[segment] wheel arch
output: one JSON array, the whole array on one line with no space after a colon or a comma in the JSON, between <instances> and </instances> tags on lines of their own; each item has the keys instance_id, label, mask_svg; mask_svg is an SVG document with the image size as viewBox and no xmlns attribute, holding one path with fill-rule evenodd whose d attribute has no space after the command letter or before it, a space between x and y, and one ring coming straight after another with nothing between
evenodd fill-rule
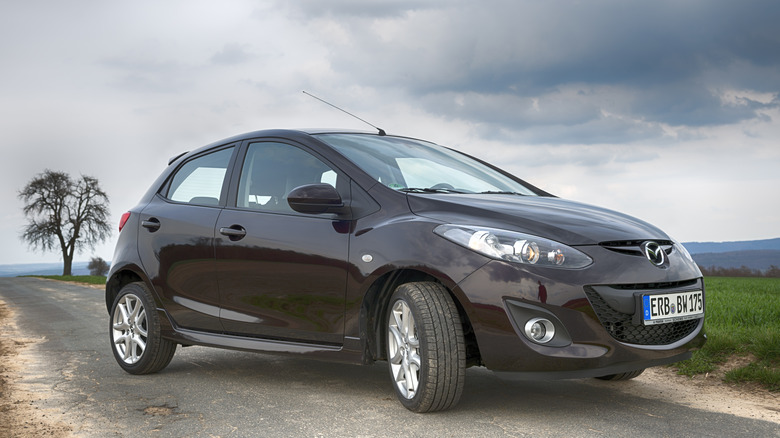
<instances>
[{"instance_id":1,"label":"wheel arch","mask_svg":"<svg viewBox=\"0 0 780 438\"><path fill-rule=\"evenodd\" d=\"M118 269L110 275L106 283L106 291L105 296L107 309L110 314L111 310L111 306L122 288L128 284L135 282L145 282L150 291L154 290L139 271L131 265L127 265Z\"/></svg>"},{"instance_id":2,"label":"wheel arch","mask_svg":"<svg viewBox=\"0 0 780 438\"><path fill-rule=\"evenodd\" d=\"M415 282L432 282L440 284L446 289L457 308L462 324L467 353L467 366L481 365L481 357L472 324L463 304L457 295L445 282L430 273L421 270L410 268L388 271L374 281L365 293L360 312L360 327L361 337L366 343L367 362L374 360L386 360L386 339L384 328L391 297L396 289L403 284Z\"/></svg>"}]
</instances>

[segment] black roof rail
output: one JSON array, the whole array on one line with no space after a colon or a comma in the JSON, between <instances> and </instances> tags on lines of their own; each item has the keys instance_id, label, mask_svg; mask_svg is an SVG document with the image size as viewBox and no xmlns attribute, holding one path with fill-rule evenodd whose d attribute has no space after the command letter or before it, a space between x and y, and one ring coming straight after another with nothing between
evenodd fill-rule
<instances>
[{"instance_id":1,"label":"black roof rail","mask_svg":"<svg viewBox=\"0 0 780 438\"><path fill-rule=\"evenodd\" d=\"M190 151L185 151L173 157L172 157L168 160L168 164L169 166L178 159L189 152Z\"/></svg>"}]
</instances>

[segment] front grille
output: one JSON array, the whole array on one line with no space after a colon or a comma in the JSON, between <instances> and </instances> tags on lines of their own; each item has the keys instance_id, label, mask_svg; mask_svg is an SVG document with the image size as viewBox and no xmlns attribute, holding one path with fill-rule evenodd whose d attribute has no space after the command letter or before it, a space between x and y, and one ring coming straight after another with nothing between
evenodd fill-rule
<instances>
[{"instance_id":1,"label":"front grille","mask_svg":"<svg viewBox=\"0 0 780 438\"><path fill-rule=\"evenodd\" d=\"M693 333L701 320L698 319L646 326L640 321L635 325L634 320L634 315L621 312L614 309L592 288L586 286L584 290L598 318L602 325L612 337L621 342L638 345L668 345L680 340Z\"/></svg>"},{"instance_id":2,"label":"front grille","mask_svg":"<svg viewBox=\"0 0 780 438\"><path fill-rule=\"evenodd\" d=\"M610 241L598 243L601 247L620 254L636 256L642 256L644 255L640 246L647 241L641 240L634 240L632 241ZM655 242L659 244L663 248L667 255L672 253L674 242L667 240L656 240Z\"/></svg>"},{"instance_id":3,"label":"front grille","mask_svg":"<svg viewBox=\"0 0 780 438\"><path fill-rule=\"evenodd\" d=\"M637 284L626 284L610 285L610 288L622 290L644 290L665 289L685 287L696 285L699 280L693 278L693 280L670 282L657 283Z\"/></svg>"}]
</instances>

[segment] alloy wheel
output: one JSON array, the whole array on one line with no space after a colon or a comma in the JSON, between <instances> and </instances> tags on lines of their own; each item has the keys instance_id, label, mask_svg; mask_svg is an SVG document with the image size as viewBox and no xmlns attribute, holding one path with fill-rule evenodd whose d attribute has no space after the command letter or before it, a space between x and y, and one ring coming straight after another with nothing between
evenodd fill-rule
<instances>
[{"instance_id":1,"label":"alloy wheel","mask_svg":"<svg viewBox=\"0 0 780 438\"><path fill-rule=\"evenodd\" d=\"M137 363L142 358L147 345L148 333L148 327L146 311L139 297L133 294L125 295L117 302L112 323L113 331L112 336L116 351L123 362L129 365Z\"/></svg>"},{"instance_id":2,"label":"alloy wheel","mask_svg":"<svg viewBox=\"0 0 780 438\"><path fill-rule=\"evenodd\" d=\"M408 305L402 300L397 300L392 308L388 323L388 357L392 375L399 391L407 399L412 399L417 393L419 382L421 360L419 352L420 348L420 342L417 336L417 329L414 317Z\"/></svg>"}]
</instances>

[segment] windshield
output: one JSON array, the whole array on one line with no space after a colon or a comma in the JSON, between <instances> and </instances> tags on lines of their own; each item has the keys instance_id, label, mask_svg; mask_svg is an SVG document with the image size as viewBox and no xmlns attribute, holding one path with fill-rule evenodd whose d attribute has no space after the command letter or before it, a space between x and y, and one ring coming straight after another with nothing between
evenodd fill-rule
<instances>
[{"instance_id":1,"label":"windshield","mask_svg":"<svg viewBox=\"0 0 780 438\"><path fill-rule=\"evenodd\" d=\"M434 144L412 139L362 134L320 134L316 137L331 146L349 159L382 184L394 189L403 191L457 193L502 193L535 196L534 192L520 183L487 166L460 153Z\"/></svg>"}]
</instances>

